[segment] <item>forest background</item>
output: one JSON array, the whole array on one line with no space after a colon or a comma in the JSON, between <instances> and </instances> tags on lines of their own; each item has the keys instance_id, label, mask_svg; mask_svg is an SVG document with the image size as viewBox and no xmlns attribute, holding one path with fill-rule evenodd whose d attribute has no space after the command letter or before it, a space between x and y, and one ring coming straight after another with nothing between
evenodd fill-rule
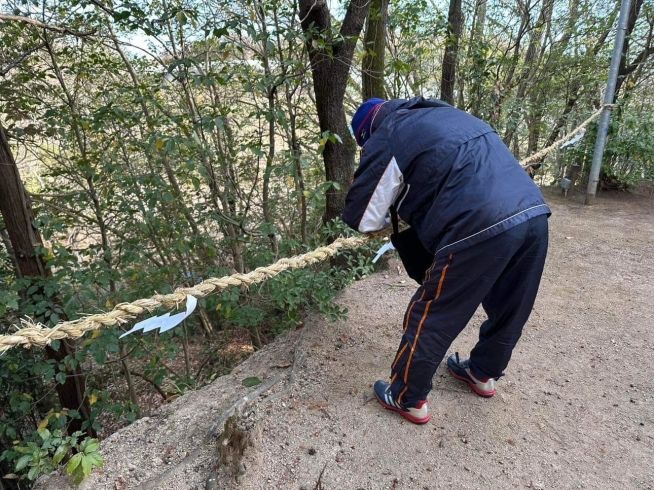
<instances>
[{"instance_id":1,"label":"forest background","mask_svg":"<svg viewBox=\"0 0 654 490\"><path fill-rule=\"evenodd\" d=\"M359 103L369 97L406 98L421 95L439 97L491 124L517 158L525 157L565 135L601 106L620 5L616 0L415 0L287 1L160 0L127 2L100 0L4 0L0 2L0 287L0 334L10 334L26 315L47 326L215 277L253 270L283 257L300 254L350 231L338 219L356 162L356 146L347 122ZM234 287L200 299L197 313L180 327L163 334L119 336L132 325L98 330L76 341L54 341L46 349L11 348L0 357L0 488L28 488L30 481L64 461L81 477L99 463L95 438L101 438L186 391L204 385L288 328L299 328L308 310L341 319L347 313L330 302L334 294L353 280L372 271L372 244L326 264L293 270L246 291ZM625 189L651 184L654 179L653 62L654 5L643 0L632 0L602 170L601 187ZM581 140L549 155L531 170L540 185L557 185L573 168L580 184L588 177L597 127L591 123Z\"/></svg>"}]
</instances>

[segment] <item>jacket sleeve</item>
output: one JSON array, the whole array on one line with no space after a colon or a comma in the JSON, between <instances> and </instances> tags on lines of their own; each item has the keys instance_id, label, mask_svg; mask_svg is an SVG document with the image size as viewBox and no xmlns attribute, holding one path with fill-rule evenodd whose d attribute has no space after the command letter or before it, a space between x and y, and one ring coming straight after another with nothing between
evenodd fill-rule
<instances>
[{"instance_id":1,"label":"jacket sleeve","mask_svg":"<svg viewBox=\"0 0 654 490\"><path fill-rule=\"evenodd\" d=\"M362 158L361 164L355 173L354 178L346 198L345 207L342 214L343 219L351 228L364 233L380 230L390 222L388 216L389 208L393 203L404 187L404 177L394 157L380 155L376 157L371 154L370 158Z\"/></svg>"}]
</instances>

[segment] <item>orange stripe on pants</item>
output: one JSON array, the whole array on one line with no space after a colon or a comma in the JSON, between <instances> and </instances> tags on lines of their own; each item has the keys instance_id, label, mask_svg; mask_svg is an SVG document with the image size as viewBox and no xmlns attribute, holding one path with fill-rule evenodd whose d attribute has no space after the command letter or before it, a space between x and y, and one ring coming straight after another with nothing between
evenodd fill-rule
<instances>
[{"instance_id":1,"label":"orange stripe on pants","mask_svg":"<svg viewBox=\"0 0 654 490\"><path fill-rule=\"evenodd\" d=\"M424 321L428 313L431 303L440 296L447 270L452 260L452 254L450 254L448 258L448 262L442 269L434 299L427 302L423 311L423 313L419 323L417 329L414 339L405 368L404 373L403 380L405 384L407 383L409 370L412 358L419 338ZM401 400L402 395L408 390L408 386L405 386L397 400Z\"/></svg>"}]
</instances>

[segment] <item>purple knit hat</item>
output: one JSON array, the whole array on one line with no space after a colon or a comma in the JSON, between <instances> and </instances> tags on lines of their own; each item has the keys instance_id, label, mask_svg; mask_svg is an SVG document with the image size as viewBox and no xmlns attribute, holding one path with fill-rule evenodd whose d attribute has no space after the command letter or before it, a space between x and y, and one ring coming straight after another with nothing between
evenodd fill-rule
<instances>
[{"instance_id":1,"label":"purple knit hat","mask_svg":"<svg viewBox=\"0 0 654 490\"><path fill-rule=\"evenodd\" d=\"M375 98L371 98L361 104L355 113L352 119L351 126L354 136L359 146L363 147L371 135L371 127L374 116L381 105L385 102L383 99Z\"/></svg>"}]
</instances>

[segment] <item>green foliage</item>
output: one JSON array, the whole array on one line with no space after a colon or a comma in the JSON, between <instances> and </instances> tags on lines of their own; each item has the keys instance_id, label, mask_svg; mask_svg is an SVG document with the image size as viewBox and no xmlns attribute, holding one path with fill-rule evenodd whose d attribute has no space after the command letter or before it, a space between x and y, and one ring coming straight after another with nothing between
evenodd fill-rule
<instances>
[{"instance_id":1,"label":"green foliage","mask_svg":"<svg viewBox=\"0 0 654 490\"><path fill-rule=\"evenodd\" d=\"M85 438L80 444L75 446L78 452L71 457L66 466L66 472L72 476L74 484L79 484L85 477L89 476L94 467L103 467L103 462L102 458L98 452L99 442L95 439L89 438Z\"/></svg>"},{"instance_id":2,"label":"green foliage","mask_svg":"<svg viewBox=\"0 0 654 490\"><path fill-rule=\"evenodd\" d=\"M16 286L13 275L11 272L11 263L7 251L4 247L0 247L0 318L9 311L13 311L18 310L20 298L18 294L19 289ZM3 226L1 219L0 220L0 227Z\"/></svg>"},{"instance_id":3,"label":"green foliage","mask_svg":"<svg viewBox=\"0 0 654 490\"><path fill-rule=\"evenodd\" d=\"M438 90L441 66L435 52L436 46L434 40L444 36L447 29L447 5L442 9L434 8L434 4L423 0L415 2L393 2L389 3L388 22L388 31L389 55L387 59L387 73L390 96L394 98L411 97L421 94L437 96Z\"/></svg>"},{"instance_id":4,"label":"green foliage","mask_svg":"<svg viewBox=\"0 0 654 490\"><path fill-rule=\"evenodd\" d=\"M606 175L614 177L621 182L628 185L634 185L641 181L654 179L654 133L652 129L654 122L654 116L650 113L637 112L626 108L620 107L613 111L609 126L602 164L602 170ZM592 162L598 125L596 121L590 124L581 143L576 145L566 152L567 163L576 162L588 171Z\"/></svg>"},{"instance_id":5,"label":"green foliage","mask_svg":"<svg viewBox=\"0 0 654 490\"><path fill-rule=\"evenodd\" d=\"M344 144L341 138L338 134L328 131L324 131L321 136L318 142L318 148L317 152L320 154L323 152L325 147L328 142L334 143Z\"/></svg>"},{"instance_id":6,"label":"green foliage","mask_svg":"<svg viewBox=\"0 0 654 490\"><path fill-rule=\"evenodd\" d=\"M332 302L335 294L354 280L373 271L374 267L371 261L376 244L372 243L359 249L341 252L337 258L338 265L320 263L304 268L287 270L259 286L256 293L251 292L245 296L236 288L225 289L221 294L203 299L205 306L217 313L222 324L231 324L249 329L261 327L263 333L271 338L300 322L305 314L310 311L316 311L333 321L344 318L348 311ZM349 235L353 232L342 222L336 221L323 229L321 235L316 237L316 241L307 245L301 244L294 240L283 240L280 244L280 250L284 256L297 255L313 249L338 235ZM273 261L268 250L252 257L254 264L266 265Z\"/></svg>"},{"instance_id":7,"label":"green foliage","mask_svg":"<svg viewBox=\"0 0 654 490\"><path fill-rule=\"evenodd\" d=\"M605 158L603 162L603 169L607 174L616 176L620 181L632 186L642 180L654 180L654 117L651 112L639 113L631 111L626 111L621 113L617 113L609 129L609 136L605 150Z\"/></svg>"},{"instance_id":8,"label":"green foliage","mask_svg":"<svg viewBox=\"0 0 654 490\"><path fill-rule=\"evenodd\" d=\"M78 442L82 432L75 433L71 436L63 436L61 430L57 429L52 432L46 428L39 428L37 433L42 442L29 442L25 445L17 444L10 450L6 450L0 456L0 460L9 460L14 462L16 474L33 481L39 476L50 472L63 461L67 459L66 472L72 475L74 484L79 484L85 477L89 476L93 468L103 466L103 460L98 452L99 442L95 439L87 437Z\"/></svg>"},{"instance_id":9,"label":"green foliage","mask_svg":"<svg viewBox=\"0 0 654 490\"><path fill-rule=\"evenodd\" d=\"M17 310L19 298L18 294L10 289L0 290L0 317L6 313L11 310Z\"/></svg>"}]
</instances>

